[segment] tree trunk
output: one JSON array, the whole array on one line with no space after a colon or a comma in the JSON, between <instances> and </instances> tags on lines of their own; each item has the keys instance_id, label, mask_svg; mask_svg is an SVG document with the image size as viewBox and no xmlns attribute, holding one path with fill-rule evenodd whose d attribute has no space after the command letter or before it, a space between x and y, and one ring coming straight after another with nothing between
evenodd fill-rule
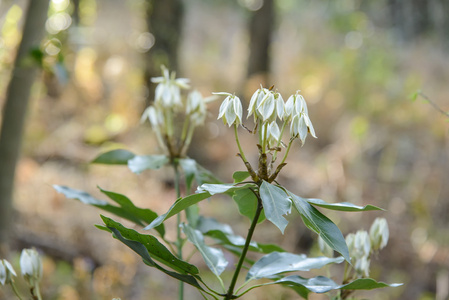
<instances>
[{"instance_id":1,"label":"tree trunk","mask_svg":"<svg viewBox=\"0 0 449 300\"><path fill-rule=\"evenodd\" d=\"M145 81L150 90L146 102L147 106L154 99L154 90L151 86L150 78L153 77L161 76L161 64L165 65L170 71L178 71L178 48L181 36L181 29L184 11L182 1L180 0L147 0L147 19L148 31L153 34L155 41L154 45L149 51L145 53Z\"/></svg>"},{"instance_id":2,"label":"tree trunk","mask_svg":"<svg viewBox=\"0 0 449 300\"><path fill-rule=\"evenodd\" d=\"M2 124L0 130L0 244L3 248L7 246L8 234L10 227L12 202L15 170L21 148L21 143L24 124L31 88L38 70L38 65L25 60L30 57L30 53L34 48L38 47L44 34L45 23L49 4L49 1L35 0L30 0L25 16L25 21L22 38L14 64L10 82L7 88L5 105L3 109L3 113Z\"/></svg>"},{"instance_id":3,"label":"tree trunk","mask_svg":"<svg viewBox=\"0 0 449 300\"><path fill-rule=\"evenodd\" d=\"M273 0L265 0L262 7L252 14L249 26L250 43L249 50L249 56L247 74L248 78L255 76L260 76L261 83L265 86L270 83L267 81L269 80L268 76L270 69L270 58L269 51L271 40L274 24L275 13L274 2Z\"/></svg>"}]
</instances>

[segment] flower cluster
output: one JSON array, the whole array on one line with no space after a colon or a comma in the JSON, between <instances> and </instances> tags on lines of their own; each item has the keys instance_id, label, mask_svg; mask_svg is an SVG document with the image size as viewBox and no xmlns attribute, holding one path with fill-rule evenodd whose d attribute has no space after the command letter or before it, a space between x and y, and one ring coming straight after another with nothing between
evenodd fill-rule
<instances>
[{"instance_id":1,"label":"flower cluster","mask_svg":"<svg viewBox=\"0 0 449 300\"><path fill-rule=\"evenodd\" d=\"M162 68L163 76L152 78L152 82L157 83L155 94L154 104L148 107L144 112L141 119L142 122L148 119L156 135L159 145L169 157L175 158L184 156L191 141L194 130L197 126L203 125L206 117L206 103L212 101L214 97L203 98L200 92L195 90L189 93L184 101L181 92L190 88L188 79L184 78L176 78L175 72L170 73L163 65ZM178 126L179 120L184 119L183 126ZM178 128L183 130L177 131Z\"/></svg>"},{"instance_id":2,"label":"flower cluster","mask_svg":"<svg viewBox=\"0 0 449 300\"><path fill-rule=\"evenodd\" d=\"M249 104L247 118L253 116L254 124L254 128L253 133L258 133L260 154L259 161L258 174L252 171L252 168L246 159L238 141L237 131L236 137L239 148L240 154L254 180L263 179L271 182L276 178L277 174L283 166L291 145L294 140L298 138L304 143L309 132L316 139L316 135L311 121L308 115L307 105L303 96L298 91L284 102L282 95L276 90L261 87L260 89L256 90L252 96ZM220 108L218 118L223 120L224 124L233 125L237 128L242 122L242 105L240 100L237 96L227 93L214 93L226 96ZM281 142L286 126L290 126L290 138L284 158L276 170L272 170L278 153L285 144ZM267 153L272 154L272 159L270 163L267 163Z\"/></svg>"},{"instance_id":3,"label":"flower cluster","mask_svg":"<svg viewBox=\"0 0 449 300\"><path fill-rule=\"evenodd\" d=\"M370 257L373 252L383 249L387 244L389 236L389 231L387 221L383 218L376 218L371 227L369 233L363 229L354 234L348 234L346 237L346 241L357 277L369 277Z\"/></svg>"}]
</instances>

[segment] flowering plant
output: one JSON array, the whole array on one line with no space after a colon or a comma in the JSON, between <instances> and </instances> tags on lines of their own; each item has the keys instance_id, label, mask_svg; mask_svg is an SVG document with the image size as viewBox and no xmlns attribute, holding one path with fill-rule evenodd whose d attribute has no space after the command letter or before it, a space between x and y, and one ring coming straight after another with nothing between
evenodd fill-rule
<instances>
[{"instance_id":1,"label":"flowering plant","mask_svg":"<svg viewBox=\"0 0 449 300\"><path fill-rule=\"evenodd\" d=\"M140 256L144 263L180 281L179 299L183 298L183 283L196 287L205 299L238 299L255 288L277 284L291 289L306 299L311 292L320 293L338 291L335 299L346 299L353 290L371 289L397 285L384 283L368 278L369 254L385 246L389 236L385 233L386 223L379 221L371 228L372 234L362 233L345 238L337 226L316 207L340 211L358 212L381 209L373 205L359 206L349 203L329 203L319 199L306 199L285 188L276 179L286 165L290 149L297 139L304 144L309 133L316 138L315 130L309 117L306 101L298 91L284 102L282 94L272 88L260 88L253 95L249 104L247 118L252 117L254 124L252 130L243 125L243 108L238 96L228 93L215 93L226 97L220 107L218 118L230 127L233 126L238 153L246 170L233 173L233 183L222 183L217 181L214 176L185 155L194 128L204 121L205 113L205 103L209 101L195 91L187 97L187 105L183 104L180 90L188 87L186 79L177 79L164 68L162 76L153 80L157 83L155 103L144 112L143 119L149 119L164 154L160 155L139 156L125 150L115 150L101 155L93 162L111 164L127 164L133 172L139 173L147 169L156 169L168 164L175 170L175 187L177 191L177 199L166 213L159 215L149 209L137 208L126 196L100 189L104 194L119 205L113 205L103 200L96 199L84 192L61 186L55 186L56 190L68 197L90 204L133 222L148 231L140 232L126 227L109 217L101 216L105 226L96 226L110 233ZM289 222L284 216L291 213L293 207L298 212L305 226L319 236L322 247L327 247L328 256L308 257L304 254L290 253L276 245L258 243L252 239L256 226L267 219L283 233ZM233 198L241 214L249 218L251 222L246 238L236 235L228 225L200 215L195 207L198 203L217 194L226 194ZM207 266L215 276L222 289L217 290L205 282L198 268L183 258L182 248L186 240L191 242L204 259ZM340 285L328 277L320 276L308 278L289 273L322 268L330 264L339 264L344 262L357 273L351 277L349 270ZM257 165L252 165L246 157L239 139L239 131L241 127L257 137L258 158ZM230 281L226 287L222 274L229 265L223 250L236 254L238 261ZM198 185L196 193L180 196L178 167L184 172L188 192L194 178ZM177 241L168 241L165 236L165 220L177 216ZM175 126L176 114L183 112L185 118L180 130ZM263 256L257 261L248 260L247 255L249 251L258 253ZM238 279L244 268L248 270L244 282L238 287ZM215 240L215 246L205 243L205 236ZM260 283L258 279L267 279L272 281ZM283 154L281 161L276 161L279 154ZM332 257L335 250L340 256ZM286 127L290 132L287 136Z\"/></svg>"}]
</instances>

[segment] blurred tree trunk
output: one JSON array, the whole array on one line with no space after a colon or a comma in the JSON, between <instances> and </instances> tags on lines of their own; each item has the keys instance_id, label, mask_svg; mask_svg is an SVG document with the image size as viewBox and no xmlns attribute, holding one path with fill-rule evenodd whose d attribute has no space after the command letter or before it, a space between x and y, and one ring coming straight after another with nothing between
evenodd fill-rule
<instances>
[{"instance_id":1,"label":"blurred tree trunk","mask_svg":"<svg viewBox=\"0 0 449 300\"><path fill-rule=\"evenodd\" d=\"M48 11L49 1L35 0L30 0L25 16L25 21L22 38L15 60L11 77L6 93L6 100L3 109L3 113L2 124L0 130L0 242L0 246L6 246L9 236L8 232L10 227L12 202L15 171L16 165L19 158L22 136L26 113L30 95L31 88L38 70L38 65L27 60L29 58L32 50L38 47L44 35L45 23Z\"/></svg>"},{"instance_id":2,"label":"blurred tree trunk","mask_svg":"<svg viewBox=\"0 0 449 300\"><path fill-rule=\"evenodd\" d=\"M430 6L430 1L426 0L389 0L389 8L392 25L396 30L399 37L405 41L411 41L418 37L428 33L431 29L433 24ZM444 2L448 0L440 0Z\"/></svg>"},{"instance_id":3,"label":"blurred tree trunk","mask_svg":"<svg viewBox=\"0 0 449 300\"><path fill-rule=\"evenodd\" d=\"M161 75L160 65L165 65L169 70L178 71L179 66L178 61L178 49L181 36L181 29L184 11L182 0L147 0L147 19L148 31L153 34L155 41L153 47L145 53L145 80L147 87L151 86L151 77L156 77ZM149 88L146 102L147 106L154 98L154 88Z\"/></svg>"},{"instance_id":4,"label":"blurred tree trunk","mask_svg":"<svg viewBox=\"0 0 449 300\"><path fill-rule=\"evenodd\" d=\"M275 15L274 2L273 0L265 0L262 7L252 14L249 25L249 34L250 38L249 53L247 76L248 78L257 77L265 87L269 83L270 59L269 51L274 24Z\"/></svg>"}]
</instances>

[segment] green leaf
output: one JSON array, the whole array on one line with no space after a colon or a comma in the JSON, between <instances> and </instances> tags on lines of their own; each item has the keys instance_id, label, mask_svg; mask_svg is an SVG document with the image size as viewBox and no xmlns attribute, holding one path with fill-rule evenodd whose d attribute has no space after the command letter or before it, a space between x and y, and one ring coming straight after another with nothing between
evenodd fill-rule
<instances>
[{"instance_id":1,"label":"green leaf","mask_svg":"<svg viewBox=\"0 0 449 300\"><path fill-rule=\"evenodd\" d=\"M248 171L236 171L232 176L234 180L234 183L239 183L243 181L249 177L250 175Z\"/></svg>"},{"instance_id":2,"label":"green leaf","mask_svg":"<svg viewBox=\"0 0 449 300\"><path fill-rule=\"evenodd\" d=\"M313 205L333 210L351 212L369 211L376 210L383 210L383 209L372 205L360 206L355 205L351 203L346 202L334 203L328 203L323 200L319 199L304 199L308 202Z\"/></svg>"},{"instance_id":3,"label":"green leaf","mask_svg":"<svg viewBox=\"0 0 449 300\"><path fill-rule=\"evenodd\" d=\"M154 221L144 228L146 230L154 228L161 224L167 219L171 217L184 210L190 206L210 197L210 194L206 192L201 192L203 193L193 194L183 198L179 198L170 208L166 213L157 217Z\"/></svg>"},{"instance_id":4,"label":"green leaf","mask_svg":"<svg viewBox=\"0 0 449 300\"><path fill-rule=\"evenodd\" d=\"M275 284L279 284L284 285L295 290L300 295L304 298L306 298L310 292L317 293L326 293L332 290L343 289L349 289L348 286L356 287L350 289L361 289L368 290L377 288L390 287L396 287L403 284L386 284L381 282L377 282L374 280L369 278L357 279L354 281L344 285L339 285L329 278L323 276L319 276L311 278L304 278L300 276L296 275L292 275L279 279L274 282L257 285L249 289L252 289L258 287Z\"/></svg>"},{"instance_id":5,"label":"green leaf","mask_svg":"<svg viewBox=\"0 0 449 300\"><path fill-rule=\"evenodd\" d=\"M236 191L236 190L245 189L249 187L256 187L258 186L254 183L249 183L244 185L232 184L203 184L199 187L198 188L197 192L207 192L211 195L226 193L230 193Z\"/></svg>"},{"instance_id":6,"label":"green leaf","mask_svg":"<svg viewBox=\"0 0 449 300\"><path fill-rule=\"evenodd\" d=\"M128 164L128 160L129 160L135 157L135 154L127 150L121 149L117 149L102 154L95 158L92 162L92 163L103 164L124 165Z\"/></svg>"},{"instance_id":7,"label":"green leaf","mask_svg":"<svg viewBox=\"0 0 449 300\"><path fill-rule=\"evenodd\" d=\"M235 191L232 197L235 202L237 203L240 214L247 217L252 221L255 215L257 209L258 201L256 195L252 192L250 188L240 189ZM258 224L262 222L266 219L264 210L263 209L258 220Z\"/></svg>"},{"instance_id":8,"label":"green leaf","mask_svg":"<svg viewBox=\"0 0 449 300\"><path fill-rule=\"evenodd\" d=\"M269 278L280 273L298 271L310 271L310 269L319 269L328 264L333 263L340 263L344 261L343 257L332 258L326 257L309 258L303 254L298 255L285 252L281 253L277 252L273 252L263 257L252 266L247 275L246 280L251 280L263 278Z\"/></svg>"},{"instance_id":9,"label":"green leaf","mask_svg":"<svg viewBox=\"0 0 449 300\"><path fill-rule=\"evenodd\" d=\"M156 213L149 209L144 209L136 207L126 196L119 194L103 190L100 188L101 192L103 193L120 205L120 206L111 205L106 201L97 199L83 191L70 188L65 186L53 185L54 189L58 192L63 194L70 199L76 199L86 204L94 206L103 210L114 214L119 217L126 219L133 222L137 225L144 227L145 225L150 223L157 217ZM165 233L165 229L163 225L155 228L162 237Z\"/></svg>"},{"instance_id":10,"label":"green leaf","mask_svg":"<svg viewBox=\"0 0 449 300\"><path fill-rule=\"evenodd\" d=\"M381 282L377 282L376 280L369 278L361 278L353 281L347 284L339 286L340 289L353 290L368 290L387 287L397 287L403 285L402 283L398 283L388 284Z\"/></svg>"},{"instance_id":11,"label":"green leaf","mask_svg":"<svg viewBox=\"0 0 449 300\"><path fill-rule=\"evenodd\" d=\"M103 193L118 204L119 204L122 209L128 213L134 216L143 221L147 224L149 224L155 220L159 216L155 212L149 209L144 209L136 207L126 196L113 192L104 190L99 188L102 193ZM163 224L162 224L154 228L162 237L165 235L165 228Z\"/></svg>"},{"instance_id":12,"label":"green leaf","mask_svg":"<svg viewBox=\"0 0 449 300\"><path fill-rule=\"evenodd\" d=\"M169 159L164 155L149 155L139 156L135 155L132 159L128 160L128 166L131 171L138 174L145 170L149 169L153 169L153 170L161 168L163 166L169 162Z\"/></svg>"},{"instance_id":13,"label":"green leaf","mask_svg":"<svg viewBox=\"0 0 449 300\"><path fill-rule=\"evenodd\" d=\"M124 227L123 225L111 219L101 215L101 217L106 226L118 237L117 233L118 231L123 239L119 239L123 242L123 240L132 241L134 246L130 247L145 260L152 262L151 258L161 263L178 272L191 274L195 275L199 273L198 269L193 265L179 259L175 256L162 244L154 236L141 234L135 230ZM126 243L129 247L129 243Z\"/></svg>"},{"instance_id":14,"label":"green leaf","mask_svg":"<svg viewBox=\"0 0 449 300\"><path fill-rule=\"evenodd\" d=\"M280 229L283 234L286 226L287 226L288 222L283 216L289 214L291 211L291 207L292 203L285 191L280 188L269 183L265 181L263 181L259 191L260 195L263 205L265 213L266 218L270 221Z\"/></svg>"},{"instance_id":15,"label":"green leaf","mask_svg":"<svg viewBox=\"0 0 449 300\"><path fill-rule=\"evenodd\" d=\"M151 267L154 267L161 271L170 276L193 286L203 291L205 290L199 285L197 279L202 282L201 278L196 274L192 275L182 274L170 271L162 267L155 262L154 262L147 249L141 242L128 239L124 237L118 229L111 227L108 228L113 232L114 237L116 238L126 245L142 257L144 263ZM191 265L192 267L196 268L195 266Z\"/></svg>"},{"instance_id":16,"label":"green leaf","mask_svg":"<svg viewBox=\"0 0 449 300\"><path fill-rule=\"evenodd\" d=\"M304 199L289 192L288 192L293 202L294 206L297 210L301 216L304 223L308 228L315 232L333 249L343 255L344 258L350 263L349 251L344 238L341 232L337 226L328 218L310 204Z\"/></svg>"},{"instance_id":17,"label":"green leaf","mask_svg":"<svg viewBox=\"0 0 449 300\"><path fill-rule=\"evenodd\" d=\"M207 246L204 242L204 238L202 234L199 230L194 229L185 223L181 225L181 226L189 241L193 243L200 253L210 270L218 277L225 269L228 264L228 262L225 258L223 253L221 249L214 248Z\"/></svg>"},{"instance_id":18,"label":"green leaf","mask_svg":"<svg viewBox=\"0 0 449 300\"><path fill-rule=\"evenodd\" d=\"M298 287L306 289L306 295L310 292L319 293L325 293L338 288L338 285L332 280L328 278L323 276L319 276L311 278L304 278L300 276L296 275L292 275L283 278L274 282L275 284L279 284L286 285L290 287Z\"/></svg>"},{"instance_id":19,"label":"green leaf","mask_svg":"<svg viewBox=\"0 0 449 300\"><path fill-rule=\"evenodd\" d=\"M64 194L67 198L72 199L76 199L84 203L89 205L100 206L105 206L109 205L107 201L97 199L92 196L86 192L85 191L73 189L66 186L54 185L53 184L53 188L58 192Z\"/></svg>"}]
</instances>

